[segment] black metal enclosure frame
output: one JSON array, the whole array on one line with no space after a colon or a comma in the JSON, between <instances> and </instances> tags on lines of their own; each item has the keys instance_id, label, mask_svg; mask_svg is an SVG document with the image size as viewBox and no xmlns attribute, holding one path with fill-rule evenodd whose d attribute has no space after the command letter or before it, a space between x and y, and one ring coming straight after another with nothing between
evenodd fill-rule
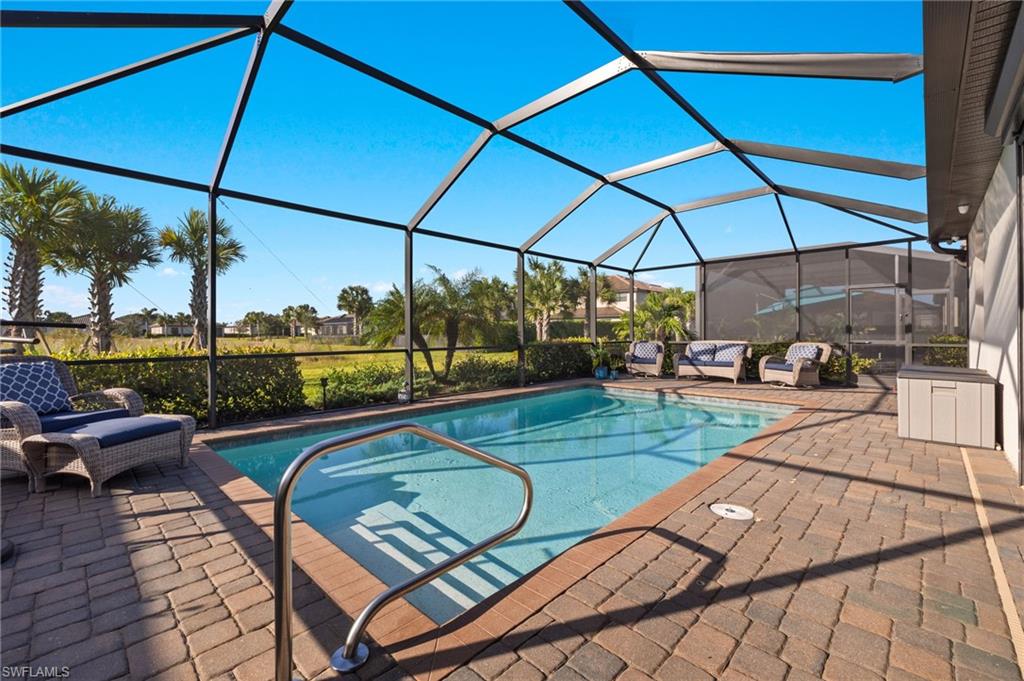
<instances>
[{"instance_id":1,"label":"black metal enclosure frame","mask_svg":"<svg viewBox=\"0 0 1024 681\"><path fill-rule=\"evenodd\" d=\"M728 138L660 74L664 71L898 81L923 73L922 57L908 54L637 52L582 2L563 0L574 13L622 56L492 122L294 29L282 22L294 0L272 0L264 15L34 11L0 10L0 25L7 28L224 28L226 32L0 108L0 119L233 41L256 36L210 181L203 183L5 144L0 145L2 154L200 192L207 196L209 218L208 243L208 427L216 428L217 362L236 355L217 355L217 282L213 259L218 199L224 197L404 232L405 329L413 324L413 247L416 234L516 252L518 354L522 378L525 343L524 277L526 255L550 258L586 266L591 273L590 310L596 310L596 273L598 267L627 274L634 290L636 273L695 266L701 283L706 263L778 256L778 252L705 260L679 215L693 210L772 195L797 263L801 254L876 245L907 244L926 239L926 235L888 222L885 218L912 223L925 223L928 216L918 211L782 185L773 181L751 158L761 157L910 180L925 177L923 166ZM222 187L223 176L268 44L277 35L479 127L480 134L406 224ZM635 69L711 136L714 142L606 174L596 171L514 132L513 127ZM517 246L421 228L422 222L494 137L501 137L593 179L593 183L523 243ZM658 210L651 218L592 260L547 253L536 249L538 242L605 186L631 196ZM719 153L731 154L757 178L760 186L671 206L625 184L623 180ZM816 203L900 234L896 238L861 243L800 248L795 239L780 196ZM690 246L696 259L659 267L640 267L655 234L669 219ZM642 252L631 269L609 265L605 262L629 244L649 234ZM414 366L411 333L404 333L405 379L412 392ZM597 339L596 314L591 314L587 332L593 342ZM630 294L630 339L633 335L633 298ZM286 353L308 355L352 354L343 352Z\"/></svg>"}]
</instances>

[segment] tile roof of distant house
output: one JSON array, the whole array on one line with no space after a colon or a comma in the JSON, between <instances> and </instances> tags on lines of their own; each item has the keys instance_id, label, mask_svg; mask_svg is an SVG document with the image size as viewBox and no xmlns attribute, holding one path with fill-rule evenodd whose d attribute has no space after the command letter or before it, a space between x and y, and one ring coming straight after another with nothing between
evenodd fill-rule
<instances>
[{"instance_id":1,"label":"tile roof of distant house","mask_svg":"<svg viewBox=\"0 0 1024 681\"><path fill-rule=\"evenodd\" d=\"M629 278L617 274L607 275L612 289L618 293L624 293L629 291ZM635 279L635 287L637 291L656 292L666 291L665 287Z\"/></svg>"}]
</instances>

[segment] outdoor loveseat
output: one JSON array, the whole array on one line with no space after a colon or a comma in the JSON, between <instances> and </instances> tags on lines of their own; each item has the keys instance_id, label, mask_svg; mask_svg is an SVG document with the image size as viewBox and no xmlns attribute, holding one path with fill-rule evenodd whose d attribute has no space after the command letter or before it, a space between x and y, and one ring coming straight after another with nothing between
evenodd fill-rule
<instances>
[{"instance_id":1,"label":"outdoor loveseat","mask_svg":"<svg viewBox=\"0 0 1024 681\"><path fill-rule=\"evenodd\" d=\"M74 379L66 365L49 357L26 356L4 361L0 366L0 465L3 473L15 472L28 475L30 491L42 491L44 476L66 472L85 477L90 481L93 496L99 496L103 483L118 473L143 464L172 459L185 465L196 425L193 417L180 415L143 415L144 405L138 394L123 387L79 394Z\"/></svg>"},{"instance_id":2,"label":"outdoor loveseat","mask_svg":"<svg viewBox=\"0 0 1024 681\"><path fill-rule=\"evenodd\" d=\"M767 383L779 383L795 387L820 385L819 368L829 361L832 351L831 345L827 343L807 342L799 342L790 345L785 356L765 356L760 359L759 372L761 381Z\"/></svg>"},{"instance_id":3,"label":"outdoor loveseat","mask_svg":"<svg viewBox=\"0 0 1024 681\"><path fill-rule=\"evenodd\" d=\"M687 345L685 352L677 353L674 358L675 377L679 378L690 377L716 377L732 379L735 384L743 374L746 359L751 355L751 348L748 342L742 341L717 340L715 341L693 341Z\"/></svg>"},{"instance_id":4,"label":"outdoor loveseat","mask_svg":"<svg viewBox=\"0 0 1024 681\"><path fill-rule=\"evenodd\" d=\"M634 375L659 377L664 357L664 345L659 341L632 341L625 356L625 367L628 373Z\"/></svg>"}]
</instances>

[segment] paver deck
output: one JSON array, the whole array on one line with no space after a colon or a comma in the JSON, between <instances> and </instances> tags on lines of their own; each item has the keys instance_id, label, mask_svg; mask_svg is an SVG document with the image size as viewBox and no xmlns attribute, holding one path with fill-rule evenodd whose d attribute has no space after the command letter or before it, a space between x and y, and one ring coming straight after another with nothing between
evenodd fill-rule
<instances>
[{"instance_id":1,"label":"paver deck","mask_svg":"<svg viewBox=\"0 0 1024 681\"><path fill-rule=\"evenodd\" d=\"M574 549L570 571L553 570L533 601L518 591L493 600L452 636L450 627L386 640L388 653L376 650L361 678L437 678L453 669L449 679L671 680L682 679L1018 679L1022 678L960 448L902 440L896 436L895 395L871 388L795 391L722 383L647 381L633 387L804 403L813 409L789 430L767 439L751 456L738 456L723 475L685 501L615 523ZM43 494L27 495L21 481L3 482L3 534L17 543L19 554L2 569L2 664L9 669L68 666L71 679L258 679L272 675L271 540L249 511L261 501L233 501L201 467L147 466L111 481L111 495L92 500L84 480L65 478ZM1001 452L968 451L1018 616L1024 607L1024 496ZM296 572L296 666L305 678L331 678L326 658L346 633L349 617L301 570ZM757 514L754 523L719 519L706 506L722 498L748 506ZM489 612L516 613L502 616L502 627L488 619Z\"/></svg>"}]
</instances>

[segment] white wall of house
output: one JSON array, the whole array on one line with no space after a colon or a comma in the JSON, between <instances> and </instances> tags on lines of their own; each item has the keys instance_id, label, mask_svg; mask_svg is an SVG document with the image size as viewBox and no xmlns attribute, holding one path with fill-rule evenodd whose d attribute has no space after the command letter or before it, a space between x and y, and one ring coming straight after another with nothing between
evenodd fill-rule
<instances>
[{"instance_id":1,"label":"white wall of house","mask_svg":"<svg viewBox=\"0 0 1024 681\"><path fill-rule=\"evenodd\" d=\"M984 369L999 381L1002 387L1001 431L1004 450L1014 469L1018 468L1020 457L1018 422L1020 397L1019 390L1018 344L1021 331L1017 295L1018 278L1017 263L1017 200L1015 147L1010 143L1005 148L969 235L970 274L969 362L971 367Z\"/></svg>"}]
</instances>

